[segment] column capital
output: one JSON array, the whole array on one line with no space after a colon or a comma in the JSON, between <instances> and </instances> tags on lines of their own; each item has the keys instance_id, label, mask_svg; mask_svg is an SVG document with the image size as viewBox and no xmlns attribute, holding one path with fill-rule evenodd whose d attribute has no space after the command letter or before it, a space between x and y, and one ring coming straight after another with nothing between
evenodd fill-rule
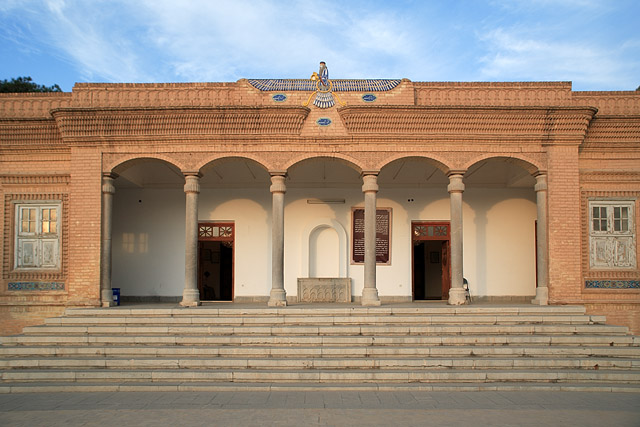
<instances>
[{"instance_id":1,"label":"column capital","mask_svg":"<svg viewBox=\"0 0 640 427\"><path fill-rule=\"evenodd\" d=\"M463 175L460 173L453 173L448 175L449 179L449 184L447 188L449 193L460 193L464 192L465 188L463 181Z\"/></svg>"},{"instance_id":2,"label":"column capital","mask_svg":"<svg viewBox=\"0 0 640 427\"><path fill-rule=\"evenodd\" d=\"M196 173L197 174L186 174L185 172L185 179L184 192L187 193L199 193L200 191L200 185L199 183L200 175Z\"/></svg>"},{"instance_id":3,"label":"column capital","mask_svg":"<svg viewBox=\"0 0 640 427\"><path fill-rule=\"evenodd\" d=\"M103 173L102 180L102 193L105 194L111 194L111 195L115 194L115 190L114 181L117 176L116 174L107 173Z\"/></svg>"},{"instance_id":4,"label":"column capital","mask_svg":"<svg viewBox=\"0 0 640 427\"><path fill-rule=\"evenodd\" d=\"M286 186L285 182L286 176L285 174L272 174L271 177L271 181L272 185L270 187L270 192L273 193L285 193L286 191Z\"/></svg>"},{"instance_id":5,"label":"column capital","mask_svg":"<svg viewBox=\"0 0 640 427\"><path fill-rule=\"evenodd\" d=\"M379 188L379 187L377 183L377 173L375 174L366 174L362 176L363 182L362 190L364 193L371 192L378 192Z\"/></svg>"},{"instance_id":6,"label":"column capital","mask_svg":"<svg viewBox=\"0 0 640 427\"><path fill-rule=\"evenodd\" d=\"M540 173L535 175L536 183L533 189L537 192L542 191L546 191L548 187L547 182L547 174L545 173Z\"/></svg>"}]
</instances>

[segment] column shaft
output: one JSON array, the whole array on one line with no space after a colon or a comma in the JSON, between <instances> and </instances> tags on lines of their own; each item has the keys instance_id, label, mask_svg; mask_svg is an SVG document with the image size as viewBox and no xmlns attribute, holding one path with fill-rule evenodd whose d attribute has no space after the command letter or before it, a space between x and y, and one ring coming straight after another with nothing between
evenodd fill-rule
<instances>
[{"instance_id":1,"label":"column shaft","mask_svg":"<svg viewBox=\"0 0 640 427\"><path fill-rule=\"evenodd\" d=\"M448 189L450 196L451 255L450 259L451 265L451 288L449 292L449 296L448 303L452 305L461 305L466 303L466 293L463 287L463 224L462 201L462 194L465 188L462 174L454 173L449 176L450 182Z\"/></svg>"},{"instance_id":2,"label":"column shaft","mask_svg":"<svg viewBox=\"0 0 640 427\"><path fill-rule=\"evenodd\" d=\"M272 184L270 188L272 195L272 287L268 304L270 306L287 306L286 295L284 287L284 195L286 191L285 178L284 174L278 174L271 177Z\"/></svg>"},{"instance_id":3,"label":"column shaft","mask_svg":"<svg viewBox=\"0 0 640 427\"><path fill-rule=\"evenodd\" d=\"M102 181L102 215L101 238L102 242L101 253L100 277L101 299L101 303L103 307L109 307L114 305L113 301L112 286L112 232L113 202L113 196L115 192L114 180L116 176L111 174L104 174Z\"/></svg>"},{"instance_id":4,"label":"column shaft","mask_svg":"<svg viewBox=\"0 0 640 427\"><path fill-rule=\"evenodd\" d=\"M198 174L187 174L185 177L185 183L184 190L186 194L185 227L185 284L183 294L183 298L180 305L185 306L196 306L200 305L200 298L197 281L198 253L198 199L200 188Z\"/></svg>"},{"instance_id":5,"label":"column shaft","mask_svg":"<svg viewBox=\"0 0 640 427\"><path fill-rule=\"evenodd\" d=\"M548 305L548 252L547 229L547 174L540 174L536 176L536 183L535 187L537 203L537 223L536 228L537 250L537 280L536 295L532 302L533 304Z\"/></svg>"},{"instance_id":6,"label":"column shaft","mask_svg":"<svg viewBox=\"0 0 640 427\"><path fill-rule=\"evenodd\" d=\"M365 207L364 218L364 223L365 227L364 234L364 286L362 296L362 305L367 306L377 306L381 304L378 294L376 283L376 235L377 193L378 189L377 180L377 175L371 174L363 175L363 187Z\"/></svg>"}]
</instances>

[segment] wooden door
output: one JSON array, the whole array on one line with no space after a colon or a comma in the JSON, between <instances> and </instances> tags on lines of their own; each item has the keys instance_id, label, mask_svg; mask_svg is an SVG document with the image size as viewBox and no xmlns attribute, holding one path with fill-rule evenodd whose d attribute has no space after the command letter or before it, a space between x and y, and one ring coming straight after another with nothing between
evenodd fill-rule
<instances>
[{"instance_id":1,"label":"wooden door","mask_svg":"<svg viewBox=\"0 0 640 427\"><path fill-rule=\"evenodd\" d=\"M450 240L442 241L442 298L448 300L449 296L449 291L451 287L451 278L450 255L449 257L450 249L450 242Z\"/></svg>"},{"instance_id":2,"label":"wooden door","mask_svg":"<svg viewBox=\"0 0 640 427\"><path fill-rule=\"evenodd\" d=\"M433 255L434 263L441 265L440 283L429 280L429 289L435 289L431 286L441 287L441 295L436 298L444 300L448 299L451 286L450 243L450 223L442 221L434 222L420 221L412 222L412 280L413 300L430 299L436 299L432 292L431 296L426 296L426 279L424 273L424 264L427 257L423 244L428 242L433 251L429 258ZM433 247L438 244L439 242L440 246Z\"/></svg>"}]
</instances>

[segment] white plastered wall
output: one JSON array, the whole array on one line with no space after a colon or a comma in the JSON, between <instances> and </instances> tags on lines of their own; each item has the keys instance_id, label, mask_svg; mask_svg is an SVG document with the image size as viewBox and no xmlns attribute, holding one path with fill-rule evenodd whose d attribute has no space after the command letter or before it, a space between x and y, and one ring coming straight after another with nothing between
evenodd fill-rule
<instances>
[{"instance_id":1,"label":"white plastered wall","mask_svg":"<svg viewBox=\"0 0 640 427\"><path fill-rule=\"evenodd\" d=\"M534 223L536 216L535 195L532 189L487 189L469 188L463 194L464 212L464 275L469 281L473 295L485 296L523 296L535 294L535 256ZM123 296L180 296L183 290L184 278L184 192L180 189L118 189L114 201L113 244L113 287L120 287ZM347 258L351 250L351 207L363 206L363 195L359 187L347 188L289 188L285 196L285 287L288 296L296 296L298 278L309 273L308 258L314 256L312 269L321 276L336 269L337 262L335 258L339 239L323 227L314 235L311 247L304 248L303 235L315 222L333 220L341 225L347 233ZM256 189L202 189L199 199L199 221L231 221L235 222L234 296L264 297L269 295L271 278L271 194L267 187ZM381 189L378 195L378 207L392 207L391 265L377 267L377 283L380 296L411 296L411 221L449 220L449 197L446 189ZM347 276L352 278L352 291L355 296L361 295L363 284L363 267L346 261ZM309 204L306 199L345 199L343 204ZM325 261L323 253L332 258Z\"/></svg>"}]
</instances>

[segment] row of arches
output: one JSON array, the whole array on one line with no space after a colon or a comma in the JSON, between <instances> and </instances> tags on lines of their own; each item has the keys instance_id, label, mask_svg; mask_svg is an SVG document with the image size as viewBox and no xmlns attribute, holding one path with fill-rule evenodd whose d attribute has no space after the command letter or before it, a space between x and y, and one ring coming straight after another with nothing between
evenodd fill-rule
<instances>
[{"instance_id":1,"label":"row of arches","mask_svg":"<svg viewBox=\"0 0 640 427\"><path fill-rule=\"evenodd\" d=\"M382 171L391 167L395 164L411 161L420 161L434 170L438 170L447 175L453 171L461 171L465 172L477 170L488 162L496 160L511 165L528 173L534 175L546 169L538 159L517 154L504 156L487 153L476 156L463 164L457 165L442 157L434 154L420 155L413 154L409 156L401 154L390 156L378 165L370 167L350 156L333 152L330 156L315 155L315 156L306 155L295 158L278 167L269 167L270 162L251 154L219 156L210 159L206 158L197 162L191 161L189 166L185 162L167 155L159 154L149 154L142 156L135 154L125 155L104 165L103 173L113 173L117 175L141 163L157 160L165 163L175 171L204 174L209 170L230 161L239 159L252 164L257 168L266 171L285 171L294 170L304 164L317 159L325 159L338 162L343 164L360 174L364 171Z\"/></svg>"},{"instance_id":2,"label":"row of arches","mask_svg":"<svg viewBox=\"0 0 640 427\"><path fill-rule=\"evenodd\" d=\"M352 263L351 208L363 204L363 175L376 175L378 204L393 210L391 267L378 267L378 288L383 295L400 296L410 299L421 293L415 291L411 228L412 221L449 221L451 217L449 190L451 175L459 176L466 186L464 210L465 224L465 274L471 278L476 293L535 294L535 261L536 177L542 170L534 161L504 156L482 156L465 171L453 171L434 158L404 156L388 162L378 171L364 171L357 164L339 157L313 157L293 163L284 171L270 171L252 156L231 156L205 162L196 172L182 170L180 164L169 157L151 156L121 157L103 175L111 177L114 189L113 228L113 286L122 288L123 295L168 297L177 295L184 284L185 176L198 178L197 220L235 223L232 290L227 293L233 301L246 297L266 297L271 290L273 268L273 176L281 177L285 190L283 209L285 213L283 284L290 296L297 277L320 275L326 270L337 270L339 275L352 278L354 296L363 288L363 266ZM217 243L208 257L216 260L225 250ZM520 254L513 255L514 246ZM496 256L496 247L502 252Z\"/></svg>"}]
</instances>

